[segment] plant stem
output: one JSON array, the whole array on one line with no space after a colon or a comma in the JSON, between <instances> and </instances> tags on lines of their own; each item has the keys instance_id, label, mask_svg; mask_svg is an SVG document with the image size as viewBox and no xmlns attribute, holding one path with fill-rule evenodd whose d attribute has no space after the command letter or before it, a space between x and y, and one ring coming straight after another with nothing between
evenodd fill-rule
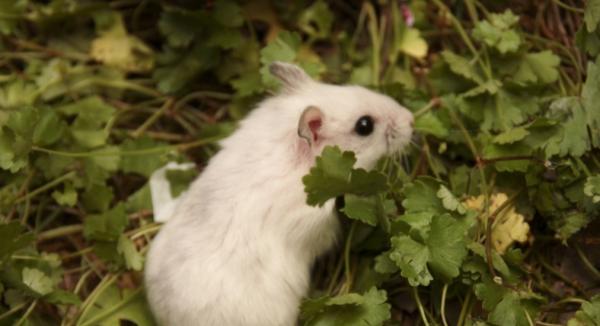
<instances>
[{"instance_id":1,"label":"plant stem","mask_svg":"<svg viewBox=\"0 0 600 326\"><path fill-rule=\"evenodd\" d=\"M472 292L470 289L464 301L460 312L458 321L456 325L459 326L463 326L465 323L467 315L470 311L471 308Z\"/></svg>"},{"instance_id":2,"label":"plant stem","mask_svg":"<svg viewBox=\"0 0 600 326\"><path fill-rule=\"evenodd\" d=\"M138 296L143 288L139 287L132 292L127 298L125 298L118 303L105 310L86 321L80 324L80 326L94 325L98 325L101 320L112 314L119 309L123 307L129 303Z\"/></svg>"},{"instance_id":3,"label":"plant stem","mask_svg":"<svg viewBox=\"0 0 600 326\"><path fill-rule=\"evenodd\" d=\"M81 158L89 157L112 156L132 156L156 154L173 150L184 151L195 147L202 146L214 143L223 138L222 136L216 136L197 140L190 142L164 146L160 146L146 149L123 151L125 150L102 150L86 152L68 152L55 150L34 146L33 146L31 150L59 156Z\"/></svg>"},{"instance_id":4,"label":"plant stem","mask_svg":"<svg viewBox=\"0 0 600 326\"><path fill-rule=\"evenodd\" d=\"M598 271L595 267L589 260L585 254L583 252L580 247L576 242L574 246L578 255L586 267L593 275L596 279L600 280L600 271Z\"/></svg>"},{"instance_id":5,"label":"plant stem","mask_svg":"<svg viewBox=\"0 0 600 326\"><path fill-rule=\"evenodd\" d=\"M448 326L448 325L445 314L446 296L447 294L448 284L446 283L443 288L442 290L441 305L441 314L442 322L444 326Z\"/></svg>"},{"instance_id":6,"label":"plant stem","mask_svg":"<svg viewBox=\"0 0 600 326\"><path fill-rule=\"evenodd\" d=\"M424 106L418 110L413 114L415 118L416 119L417 119L428 112L433 108L440 105L440 99L436 97L434 97Z\"/></svg>"},{"instance_id":7,"label":"plant stem","mask_svg":"<svg viewBox=\"0 0 600 326\"><path fill-rule=\"evenodd\" d=\"M23 324L27 319L34 309L38 302L38 301L36 298L30 305L22 317L13 325L18 326L19 326Z\"/></svg>"},{"instance_id":8,"label":"plant stem","mask_svg":"<svg viewBox=\"0 0 600 326\"><path fill-rule=\"evenodd\" d=\"M586 11L583 9L574 7L566 4L559 0L551 0L555 3L560 7L567 10L580 14L582 14Z\"/></svg>"},{"instance_id":9,"label":"plant stem","mask_svg":"<svg viewBox=\"0 0 600 326\"><path fill-rule=\"evenodd\" d=\"M490 67L488 66L481 60L477 50L460 22L449 9L441 0L432 0L440 10L447 12L453 25L461 37L466 46L467 46L476 60L477 60L485 74L488 80L492 80L492 75Z\"/></svg>"},{"instance_id":10,"label":"plant stem","mask_svg":"<svg viewBox=\"0 0 600 326\"><path fill-rule=\"evenodd\" d=\"M138 138L142 134L160 118L160 116L164 114L172 105L174 101L174 99L173 98L169 98L163 105L160 109L155 112L140 126L132 133L133 138Z\"/></svg>"},{"instance_id":11,"label":"plant stem","mask_svg":"<svg viewBox=\"0 0 600 326\"><path fill-rule=\"evenodd\" d=\"M40 242L55 238L61 237L83 231L83 224L74 224L72 225L68 225L59 227L46 231L42 232L37 235L37 241Z\"/></svg>"},{"instance_id":12,"label":"plant stem","mask_svg":"<svg viewBox=\"0 0 600 326\"><path fill-rule=\"evenodd\" d=\"M27 304L26 302L23 303L18 305L0 315L0 321L1 321L6 318L24 308Z\"/></svg>"},{"instance_id":13,"label":"plant stem","mask_svg":"<svg viewBox=\"0 0 600 326\"><path fill-rule=\"evenodd\" d=\"M424 308L420 299L420 297L418 293L417 287L412 287L412 289L413 295L418 307L421 318L425 326L429 326L429 323L425 313Z\"/></svg>"},{"instance_id":14,"label":"plant stem","mask_svg":"<svg viewBox=\"0 0 600 326\"><path fill-rule=\"evenodd\" d=\"M352 243L353 236L357 225L357 221L353 221L350 228L348 235L346 239L344 250L344 255L345 277L344 292L346 293L350 291L352 284L352 276L350 264L350 251Z\"/></svg>"},{"instance_id":15,"label":"plant stem","mask_svg":"<svg viewBox=\"0 0 600 326\"><path fill-rule=\"evenodd\" d=\"M76 175L74 171L71 171L61 176L42 186L27 194L16 199L14 203L17 204L25 200L27 200L32 198L39 194L48 190L58 185L64 181L74 177Z\"/></svg>"},{"instance_id":16,"label":"plant stem","mask_svg":"<svg viewBox=\"0 0 600 326\"><path fill-rule=\"evenodd\" d=\"M81 305L81 312L78 319L79 321L84 320L89 310L93 306L95 302L98 298L104 291L107 288L114 283L117 279L117 275L111 274L107 274L95 288L92 292Z\"/></svg>"}]
</instances>

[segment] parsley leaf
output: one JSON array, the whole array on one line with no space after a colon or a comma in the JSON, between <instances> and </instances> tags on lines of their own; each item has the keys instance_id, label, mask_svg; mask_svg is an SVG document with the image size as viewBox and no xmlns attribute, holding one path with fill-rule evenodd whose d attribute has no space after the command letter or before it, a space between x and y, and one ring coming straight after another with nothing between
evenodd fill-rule
<instances>
[{"instance_id":1,"label":"parsley leaf","mask_svg":"<svg viewBox=\"0 0 600 326\"><path fill-rule=\"evenodd\" d=\"M328 200L347 193L358 195L370 195L378 193L386 189L386 177L382 174L376 171L372 171L368 172L363 169L352 169L357 160L353 152L344 151L343 153L339 147L326 146L321 155L317 157L315 166L311 169L308 175L304 176L302 180L305 186L305 191L307 194L307 203L312 206L321 206Z\"/></svg>"}]
</instances>

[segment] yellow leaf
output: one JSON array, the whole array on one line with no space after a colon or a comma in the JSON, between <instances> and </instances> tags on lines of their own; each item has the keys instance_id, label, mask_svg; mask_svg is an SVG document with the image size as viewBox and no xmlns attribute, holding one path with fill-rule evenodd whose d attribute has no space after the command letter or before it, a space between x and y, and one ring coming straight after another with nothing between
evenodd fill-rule
<instances>
[{"instance_id":1,"label":"yellow leaf","mask_svg":"<svg viewBox=\"0 0 600 326\"><path fill-rule=\"evenodd\" d=\"M411 56L418 58L422 58L426 55L428 50L428 46L424 39L420 35L419 30L414 28L407 28L403 34L402 40L399 45L401 51Z\"/></svg>"},{"instance_id":2,"label":"yellow leaf","mask_svg":"<svg viewBox=\"0 0 600 326\"><path fill-rule=\"evenodd\" d=\"M144 72L152 70L154 66L154 54L151 48L150 48L137 38L127 34L121 16L117 16L114 22L113 26L92 41L90 53L92 58L105 64L126 72Z\"/></svg>"},{"instance_id":3,"label":"yellow leaf","mask_svg":"<svg viewBox=\"0 0 600 326\"><path fill-rule=\"evenodd\" d=\"M515 242L524 243L528 240L530 233L530 228L528 224L524 219L524 216L516 212L514 206L510 206L499 213L494 222L492 230L492 242L495 249L501 254L505 253L507 249ZM495 193L490 196L490 203L489 210L490 214L495 211L508 200L508 196L504 193ZM465 200L463 204L470 209L476 210L480 212L484 210L484 197L481 195L477 197L471 197ZM480 215L480 218L484 219L484 215Z\"/></svg>"}]
</instances>

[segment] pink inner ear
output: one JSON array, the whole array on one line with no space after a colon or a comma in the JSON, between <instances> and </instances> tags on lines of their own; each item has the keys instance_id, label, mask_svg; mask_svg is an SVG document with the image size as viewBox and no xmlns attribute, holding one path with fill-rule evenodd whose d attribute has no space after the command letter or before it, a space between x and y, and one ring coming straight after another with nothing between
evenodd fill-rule
<instances>
[{"instance_id":1,"label":"pink inner ear","mask_svg":"<svg viewBox=\"0 0 600 326\"><path fill-rule=\"evenodd\" d=\"M317 119L309 120L308 125L311 131L313 137L313 141L316 142L318 139L318 131L320 128L322 124L322 120L319 118Z\"/></svg>"}]
</instances>

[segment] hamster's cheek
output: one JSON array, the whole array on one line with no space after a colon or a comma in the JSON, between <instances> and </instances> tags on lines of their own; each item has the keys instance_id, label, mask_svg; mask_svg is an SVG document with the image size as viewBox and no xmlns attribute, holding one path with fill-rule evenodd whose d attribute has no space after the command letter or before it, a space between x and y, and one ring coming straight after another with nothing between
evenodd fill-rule
<instances>
[{"instance_id":1,"label":"hamster's cheek","mask_svg":"<svg viewBox=\"0 0 600 326\"><path fill-rule=\"evenodd\" d=\"M355 152L357 157L356 167L362 168L368 170L369 170L375 167L375 165L379 159L387 154L387 150L384 142L377 142L363 147Z\"/></svg>"}]
</instances>

